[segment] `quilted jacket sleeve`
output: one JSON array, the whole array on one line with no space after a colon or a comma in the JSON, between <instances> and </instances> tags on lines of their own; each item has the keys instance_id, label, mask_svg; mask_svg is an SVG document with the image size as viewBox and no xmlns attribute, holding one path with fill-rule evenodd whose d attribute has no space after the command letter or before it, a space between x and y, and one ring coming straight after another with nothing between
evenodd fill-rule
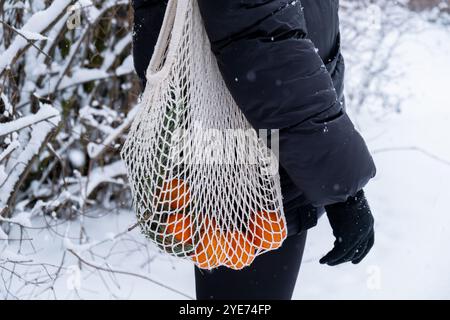
<instances>
[{"instance_id":1,"label":"quilted jacket sleeve","mask_svg":"<svg viewBox=\"0 0 450 320\"><path fill-rule=\"evenodd\" d=\"M375 174L374 162L361 135L357 132L338 98L331 78L308 35L301 1L272 0L198 0L209 37L223 77L236 102L255 129L280 129L280 163L297 186L303 193L308 202L316 206L321 206L344 201L351 195L356 194Z\"/></svg>"}]
</instances>

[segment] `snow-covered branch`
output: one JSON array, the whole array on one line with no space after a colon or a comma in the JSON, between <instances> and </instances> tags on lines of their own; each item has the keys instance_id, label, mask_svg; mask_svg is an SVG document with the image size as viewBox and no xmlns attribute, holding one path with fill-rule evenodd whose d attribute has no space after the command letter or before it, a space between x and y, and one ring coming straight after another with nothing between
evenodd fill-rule
<instances>
[{"instance_id":1,"label":"snow-covered branch","mask_svg":"<svg viewBox=\"0 0 450 320\"><path fill-rule=\"evenodd\" d=\"M31 125L30 137L26 144L15 159L6 165L1 165L0 168L3 173L3 178L0 182L0 215L4 215L4 211L9 211L13 208L9 208L12 199L18 190L23 179L32 164L33 159L39 155L40 151L48 140L50 136L59 123L61 119L58 112L49 105L42 105L43 111L34 116L30 116L30 118L21 118L25 120L11 124L5 124L6 128L3 130L0 124L0 132L6 134L21 129L25 126Z\"/></svg>"},{"instance_id":2,"label":"snow-covered branch","mask_svg":"<svg viewBox=\"0 0 450 320\"><path fill-rule=\"evenodd\" d=\"M11 133L16 132L24 128L52 118L59 117L60 113L58 110L47 104L42 104L40 109L36 114L32 114L7 123L0 124L0 137Z\"/></svg>"},{"instance_id":3,"label":"snow-covered branch","mask_svg":"<svg viewBox=\"0 0 450 320\"><path fill-rule=\"evenodd\" d=\"M37 12L30 17L27 22L18 32L24 36L17 36L8 48L0 56L0 77L6 68L14 63L20 55L30 44L29 40L26 35L37 34L43 34L57 21L60 16L64 15L66 9L72 1L70 0L59 0L53 2L47 9Z\"/></svg>"}]
</instances>

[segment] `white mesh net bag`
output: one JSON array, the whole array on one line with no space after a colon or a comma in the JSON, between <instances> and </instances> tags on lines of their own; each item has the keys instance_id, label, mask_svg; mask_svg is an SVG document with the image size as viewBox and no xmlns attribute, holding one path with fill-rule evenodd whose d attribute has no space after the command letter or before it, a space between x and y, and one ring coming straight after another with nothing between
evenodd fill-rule
<instances>
[{"instance_id":1,"label":"white mesh net bag","mask_svg":"<svg viewBox=\"0 0 450 320\"><path fill-rule=\"evenodd\" d=\"M133 203L142 232L162 250L172 255L192 260L200 269L212 269L222 265L235 269L241 269L251 264L257 255L280 247L287 234L276 158L252 128L232 98L221 76L204 27L196 0L170 0L155 51L147 71L148 82L142 97L141 106L121 153L127 167L133 198Z\"/></svg>"}]
</instances>

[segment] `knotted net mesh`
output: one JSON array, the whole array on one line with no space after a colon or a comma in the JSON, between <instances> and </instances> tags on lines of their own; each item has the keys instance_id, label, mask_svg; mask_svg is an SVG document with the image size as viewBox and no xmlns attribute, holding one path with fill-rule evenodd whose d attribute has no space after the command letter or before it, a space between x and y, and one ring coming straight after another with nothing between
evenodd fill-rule
<instances>
[{"instance_id":1,"label":"knotted net mesh","mask_svg":"<svg viewBox=\"0 0 450 320\"><path fill-rule=\"evenodd\" d=\"M199 268L212 269L222 265L235 269L241 269L251 264L257 255L280 247L287 235L276 158L250 125L234 101L222 78L203 25L197 2L193 0L170 0L168 6L162 30L147 74L148 82L141 101L141 106L122 151L122 157L127 167L133 198L133 203L142 232L163 251L175 256L192 260Z\"/></svg>"}]
</instances>

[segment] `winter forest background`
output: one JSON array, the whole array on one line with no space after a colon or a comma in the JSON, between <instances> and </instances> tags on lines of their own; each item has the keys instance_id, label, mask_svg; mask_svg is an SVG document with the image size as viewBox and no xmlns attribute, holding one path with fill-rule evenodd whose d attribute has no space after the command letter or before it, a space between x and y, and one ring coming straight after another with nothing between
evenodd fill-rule
<instances>
[{"instance_id":1,"label":"winter forest background","mask_svg":"<svg viewBox=\"0 0 450 320\"><path fill-rule=\"evenodd\" d=\"M45 299L136 298L149 299L186 298L194 296L193 270L191 265L160 254L137 230L127 231L134 221L124 167L118 154L137 109L140 91L131 56L132 12L129 0L0 0L0 299ZM377 237L375 248L361 266L348 265L332 268L319 265L318 260L332 246L333 238L326 220L311 231L295 295L296 299L361 298L450 298L450 216L447 202L450 197L450 146L448 128L450 105L448 99L450 64L450 6L448 0L341 0L342 43L347 65L346 91L349 113L366 139L377 163L378 175L366 190L376 219Z\"/></svg>"}]
</instances>

